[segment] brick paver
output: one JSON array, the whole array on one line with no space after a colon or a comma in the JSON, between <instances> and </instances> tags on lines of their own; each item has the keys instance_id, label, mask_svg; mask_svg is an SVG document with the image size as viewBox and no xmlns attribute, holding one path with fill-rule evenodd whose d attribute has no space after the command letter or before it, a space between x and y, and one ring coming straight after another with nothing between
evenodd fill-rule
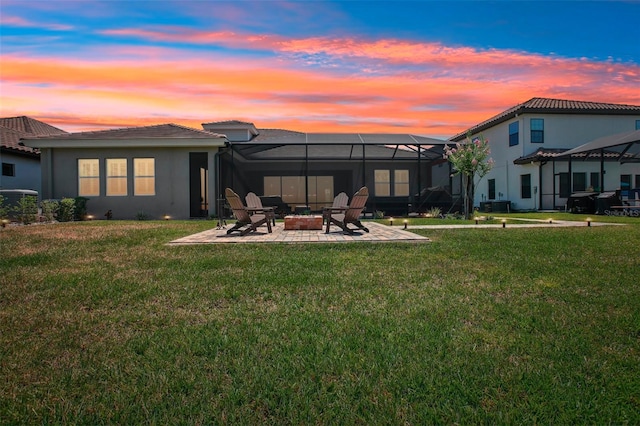
<instances>
[{"instance_id":1,"label":"brick paver","mask_svg":"<svg viewBox=\"0 0 640 426\"><path fill-rule=\"evenodd\" d=\"M267 232L266 226L260 227L258 231L244 236L225 234L230 225L225 229L212 229L172 241L168 244L175 245L224 243L298 243L347 242L430 242L429 238L406 231L398 227L385 226L374 222L367 222L366 226L370 229L369 233L358 230L352 235L345 234L337 227L327 235L324 230L284 230L284 223L278 222L273 228L272 234Z\"/></svg>"}]
</instances>

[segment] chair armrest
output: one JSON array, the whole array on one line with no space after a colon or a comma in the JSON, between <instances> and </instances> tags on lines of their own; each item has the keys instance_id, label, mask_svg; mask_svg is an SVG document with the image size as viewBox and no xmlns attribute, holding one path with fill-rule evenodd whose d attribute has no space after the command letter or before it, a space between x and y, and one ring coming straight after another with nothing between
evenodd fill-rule
<instances>
[{"instance_id":1,"label":"chair armrest","mask_svg":"<svg viewBox=\"0 0 640 426\"><path fill-rule=\"evenodd\" d=\"M323 212L332 212L338 213L346 211L350 207L346 206L342 206L340 207L325 207L323 208Z\"/></svg>"},{"instance_id":2,"label":"chair armrest","mask_svg":"<svg viewBox=\"0 0 640 426\"><path fill-rule=\"evenodd\" d=\"M250 213L254 214L259 213L270 213L274 212L274 208L272 207L252 208L247 207L247 211Z\"/></svg>"}]
</instances>

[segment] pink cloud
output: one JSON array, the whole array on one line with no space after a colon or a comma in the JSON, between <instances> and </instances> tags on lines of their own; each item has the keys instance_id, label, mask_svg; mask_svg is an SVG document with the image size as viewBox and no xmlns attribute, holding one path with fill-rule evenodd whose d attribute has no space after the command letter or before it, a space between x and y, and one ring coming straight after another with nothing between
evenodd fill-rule
<instances>
[{"instance_id":1,"label":"pink cloud","mask_svg":"<svg viewBox=\"0 0 640 426\"><path fill-rule=\"evenodd\" d=\"M153 41L216 45L236 49L262 50L273 54L260 57L246 57L162 47L102 46L92 54L101 59L32 58L16 55L3 55L3 115L24 114L25 107L61 117L77 117L61 128L73 130L70 126L141 124L174 121L198 127L201 122L229 119L253 121L260 127L278 127L307 131L399 131L445 137L450 136L507 108L535 96L634 104L640 104L639 66L632 64L546 56L511 50L486 50L390 39L380 40L334 39L322 37L298 39L227 31L205 32L176 27L164 27L151 30L129 29L108 30L102 33L114 37L136 37ZM306 66L311 60L322 66Z\"/></svg>"}]
</instances>

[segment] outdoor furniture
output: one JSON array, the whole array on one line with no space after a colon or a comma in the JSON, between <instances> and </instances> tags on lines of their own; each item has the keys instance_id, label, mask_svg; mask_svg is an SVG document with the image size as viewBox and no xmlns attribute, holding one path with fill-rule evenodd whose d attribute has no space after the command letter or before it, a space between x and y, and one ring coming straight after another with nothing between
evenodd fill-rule
<instances>
[{"instance_id":1,"label":"outdoor furniture","mask_svg":"<svg viewBox=\"0 0 640 426\"><path fill-rule=\"evenodd\" d=\"M245 198L247 209L251 215L258 214L263 214L268 217L275 226L275 213L273 207L263 207L261 199L253 192L249 192Z\"/></svg>"},{"instance_id":2,"label":"outdoor furniture","mask_svg":"<svg viewBox=\"0 0 640 426\"><path fill-rule=\"evenodd\" d=\"M248 209L243 205L239 196L230 188L226 188L225 192L225 196L233 212L233 214L237 221L233 227L227 231L227 235L237 231L241 235L245 235L251 232L255 232L259 226L266 224L269 233L272 232L271 220L267 215L258 213L250 215Z\"/></svg>"},{"instance_id":3,"label":"outdoor furniture","mask_svg":"<svg viewBox=\"0 0 640 426\"><path fill-rule=\"evenodd\" d=\"M341 192L334 198L333 203L331 207L323 207L323 223L326 223L332 212L339 213L339 210L346 211L348 207L349 200L348 196L345 192Z\"/></svg>"},{"instance_id":4,"label":"outdoor furniture","mask_svg":"<svg viewBox=\"0 0 640 426\"><path fill-rule=\"evenodd\" d=\"M348 224L352 224L369 233L369 229L364 226L360 221L359 218L366 204L369 194L367 187L363 187L355 193L346 211L341 208L336 209L335 212L331 210L328 216L326 226L326 233L330 233L330 227L332 223L340 227L345 233L354 234L354 229L349 229Z\"/></svg>"}]
</instances>

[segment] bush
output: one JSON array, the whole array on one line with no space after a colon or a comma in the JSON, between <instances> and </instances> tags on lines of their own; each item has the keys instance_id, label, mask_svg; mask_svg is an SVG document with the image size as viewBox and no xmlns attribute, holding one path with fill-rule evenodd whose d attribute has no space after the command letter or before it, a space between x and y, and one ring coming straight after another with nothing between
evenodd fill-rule
<instances>
[{"instance_id":1,"label":"bush","mask_svg":"<svg viewBox=\"0 0 640 426\"><path fill-rule=\"evenodd\" d=\"M13 210L17 215L19 220L24 224L29 224L35 222L37 219L38 210L37 207L37 197L30 195L19 198Z\"/></svg>"},{"instance_id":2,"label":"bush","mask_svg":"<svg viewBox=\"0 0 640 426\"><path fill-rule=\"evenodd\" d=\"M1 195L0 196L0 219L4 219L8 217L9 210L8 206L3 205L5 201L5 197Z\"/></svg>"},{"instance_id":3,"label":"bush","mask_svg":"<svg viewBox=\"0 0 640 426\"><path fill-rule=\"evenodd\" d=\"M66 222L73 221L75 214L75 200L71 198L64 198L60 201L58 211L57 218L59 222Z\"/></svg>"},{"instance_id":4,"label":"bush","mask_svg":"<svg viewBox=\"0 0 640 426\"><path fill-rule=\"evenodd\" d=\"M140 221L148 220L149 218L149 216L143 211L139 211L136 215L136 219Z\"/></svg>"},{"instance_id":5,"label":"bush","mask_svg":"<svg viewBox=\"0 0 640 426\"><path fill-rule=\"evenodd\" d=\"M86 218L87 214L87 206L86 206L89 199L84 197L76 197L74 200L75 207L74 216L75 220L83 220Z\"/></svg>"},{"instance_id":6,"label":"bush","mask_svg":"<svg viewBox=\"0 0 640 426\"><path fill-rule=\"evenodd\" d=\"M54 200L43 200L41 203L42 214L46 221L53 222L56 217L59 207L58 201Z\"/></svg>"},{"instance_id":7,"label":"bush","mask_svg":"<svg viewBox=\"0 0 640 426\"><path fill-rule=\"evenodd\" d=\"M440 208L438 207L431 207L427 212L427 216L437 218L441 217L442 212Z\"/></svg>"}]
</instances>

